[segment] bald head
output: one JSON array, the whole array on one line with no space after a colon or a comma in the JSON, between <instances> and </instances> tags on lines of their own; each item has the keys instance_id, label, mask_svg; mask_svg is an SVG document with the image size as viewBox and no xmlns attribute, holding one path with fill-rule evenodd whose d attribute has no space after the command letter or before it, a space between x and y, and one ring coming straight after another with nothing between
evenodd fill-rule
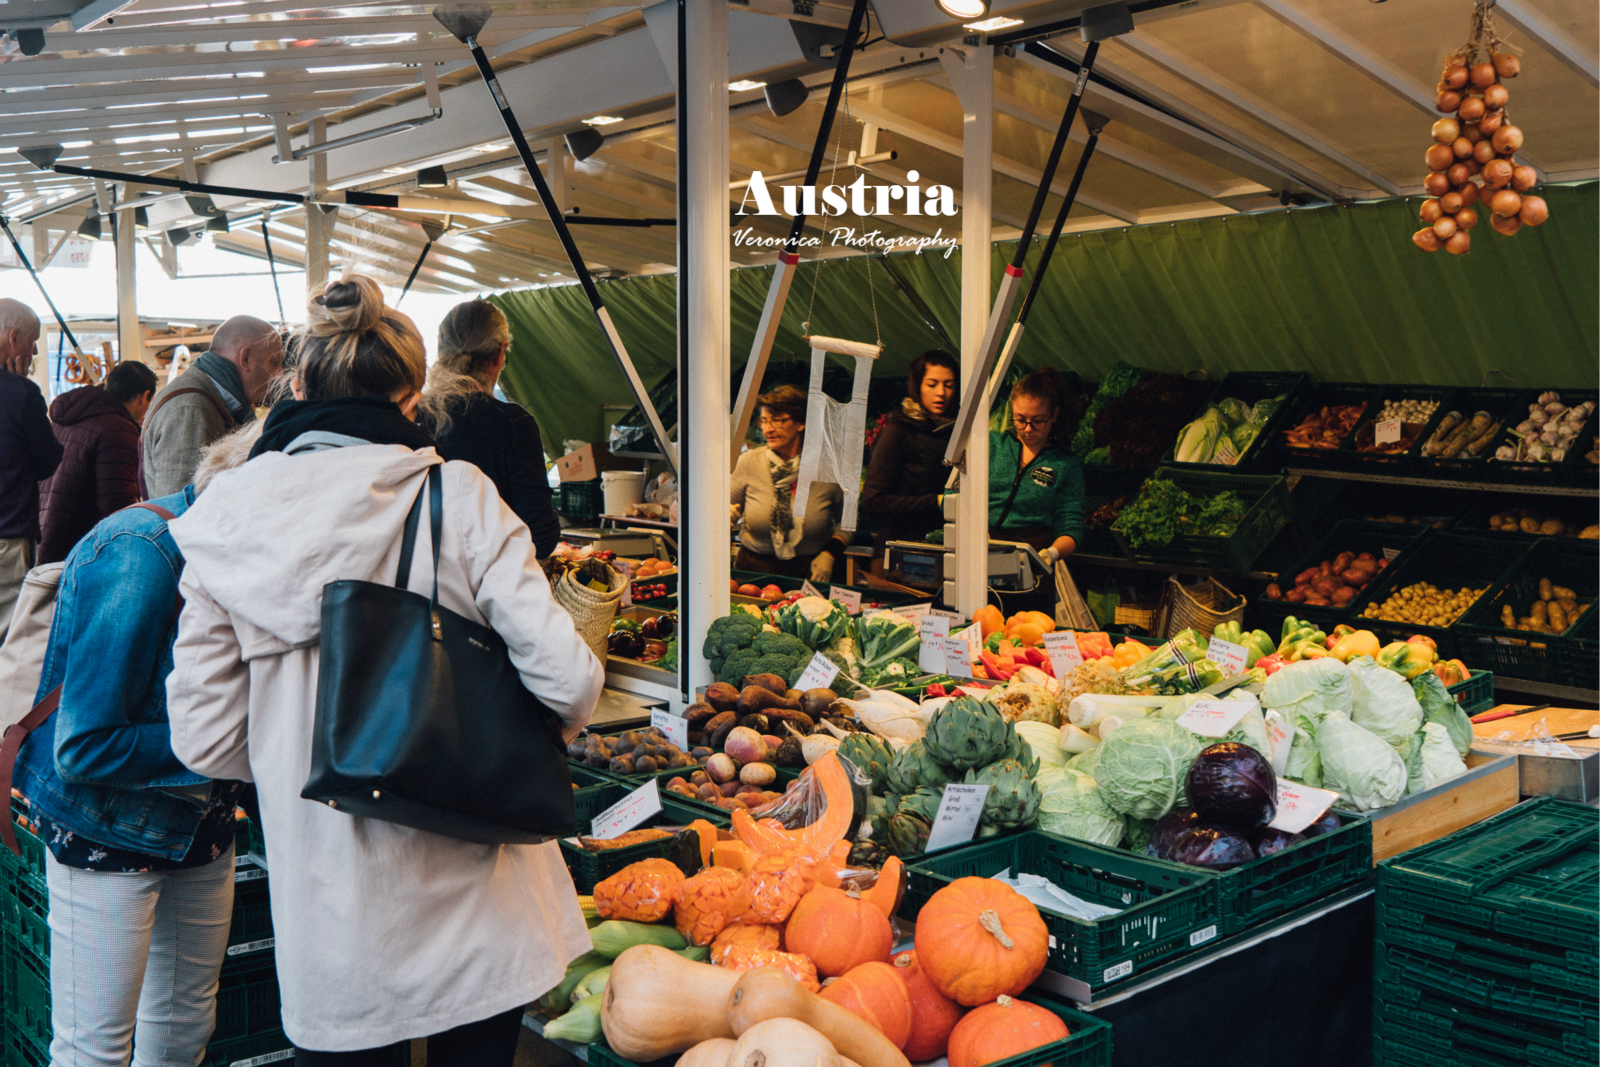
<instances>
[{"instance_id":1,"label":"bald head","mask_svg":"<svg viewBox=\"0 0 1600 1067\"><path fill-rule=\"evenodd\" d=\"M217 329L212 339L211 350L235 365L238 369L245 389L252 403L260 404L271 381L281 372L284 356L283 347L277 331L268 323L255 317L242 315L230 318Z\"/></svg>"},{"instance_id":2,"label":"bald head","mask_svg":"<svg viewBox=\"0 0 1600 1067\"><path fill-rule=\"evenodd\" d=\"M17 300L9 298L0 298L0 366L13 373L26 374L34 355L40 331L40 320L31 308Z\"/></svg>"}]
</instances>

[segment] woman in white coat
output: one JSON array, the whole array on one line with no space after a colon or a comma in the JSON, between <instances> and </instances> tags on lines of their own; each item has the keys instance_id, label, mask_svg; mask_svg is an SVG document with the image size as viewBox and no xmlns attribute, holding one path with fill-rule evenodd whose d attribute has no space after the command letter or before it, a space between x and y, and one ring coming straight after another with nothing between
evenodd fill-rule
<instances>
[{"instance_id":1,"label":"woman in white coat","mask_svg":"<svg viewBox=\"0 0 1600 1067\"><path fill-rule=\"evenodd\" d=\"M510 1065L524 1007L560 982L567 963L590 948L587 929L557 845L487 846L344 813L299 796L308 776L317 685L321 594L326 583L342 579L393 581L406 514L439 457L413 421L425 379L424 346L410 319L384 306L377 284L359 275L323 288L310 303L295 385L298 398L274 406L248 464L220 477L171 531L188 561L179 588L185 600L168 688L173 750L196 773L256 782L268 852L283 1024L301 1066L382 1064L396 1042L429 1036L429 1067ZM562 717L570 739L587 723L603 686L603 669L550 593L527 528L503 503L489 479L469 463L443 465L445 511L438 576L440 601L449 609L492 626L506 641L524 684ZM409 586L424 591L431 583L432 553L418 543Z\"/></svg>"}]
</instances>

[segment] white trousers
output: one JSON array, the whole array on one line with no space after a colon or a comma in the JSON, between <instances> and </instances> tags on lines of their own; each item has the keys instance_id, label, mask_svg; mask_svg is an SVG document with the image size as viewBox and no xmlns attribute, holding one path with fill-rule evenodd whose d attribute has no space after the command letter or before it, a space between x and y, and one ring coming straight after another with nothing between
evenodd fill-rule
<instances>
[{"instance_id":1,"label":"white trousers","mask_svg":"<svg viewBox=\"0 0 1600 1067\"><path fill-rule=\"evenodd\" d=\"M214 1028L217 991L230 928L234 887L234 859L231 847L220 859L201 867L167 872L119 873L71 869L46 856L50 903L52 1024L51 1067L123 1067L133 1049L132 1067L193 1067L201 1061Z\"/></svg>"}]
</instances>

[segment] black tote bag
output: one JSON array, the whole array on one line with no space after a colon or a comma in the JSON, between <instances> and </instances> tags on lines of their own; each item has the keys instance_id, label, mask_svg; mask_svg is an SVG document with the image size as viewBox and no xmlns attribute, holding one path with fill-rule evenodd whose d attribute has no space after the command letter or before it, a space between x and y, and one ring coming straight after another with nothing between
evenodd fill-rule
<instances>
[{"instance_id":1,"label":"black tote bag","mask_svg":"<svg viewBox=\"0 0 1600 1067\"><path fill-rule=\"evenodd\" d=\"M301 795L351 815L379 819L473 842L489 844L535 843L575 832L575 812L559 717L524 686L503 640L492 630L438 605L438 567L443 515L441 466L434 465L407 518L396 586L349 579L325 585L321 613L320 662L310 775ZM430 500L434 581L431 598L406 590L425 494Z\"/></svg>"}]
</instances>

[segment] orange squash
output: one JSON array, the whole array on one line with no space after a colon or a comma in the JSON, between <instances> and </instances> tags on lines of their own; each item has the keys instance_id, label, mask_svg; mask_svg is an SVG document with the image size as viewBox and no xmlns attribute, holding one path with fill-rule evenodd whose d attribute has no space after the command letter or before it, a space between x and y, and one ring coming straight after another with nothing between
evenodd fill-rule
<instances>
[{"instance_id":1,"label":"orange squash","mask_svg":"<svg viewBox=\"0 0 1600 1067\"><path fill-rule=\"evenodd\" d=\"M683 873L673 862L660 858L652 858L633 863L595 885L593 894L597 913L604 919L618 919L649 923L658 922L670 915L685 878Z\"/></svg>"},{"instance_id":2,"label":"orange squash","mask_svg":"<svg viewBox=\"0 0 1600 1067\"><path fill-rule=\"evenodd\" d=\"M779 926L743 921L728 924L714 939L711 946L710 962L719 964L726 953L737 947L759 948L775 951L782 949L781 930Z\"/></svg>"},{"instance_id":3,"label":"orange squash","mask_svg":"<svg viewBox=\"0 0 1600 1067\"><path fill-rule=\"evenodd\" d=\"M696 819L690 822L688 828L695 831L699 840L701 867L708 867L713 865L714 849L719 840L716 827L705 819Z\"/></svg>"},{"instance_id":4,"label":"orange squash","mask_svg":"<svg viewBox=\"0 0 1600 1067\"><path fill-rule=\"evenodd\" d=\"M746 914L750 907L750 896L745 876L728 868L706 867L696 875L686 880L679 891L674 911L675 928L694 945L709 945L726 926Z\"/></svg>"},{"instance_id":5,"label":"orange squash","mask_svg":"<svg viewBox=\"0 0 1600 1067\"><path fill-rule=\"evenodd\" d=\"M873 886L861 894L863 898L884 913L885 917L892 919L902 899L906 885L907 877L903 863L898 857L890 856L883 865Z\"/></svg>"},{"instance_id":6,"label":"orange squash","mask_svg":"<svg viewBox=\"0 0 1600 1067\"><path fill-rule=\"evenodd\" d=\"M1042 973L1048 957L1048 931L1037 907L1010 887L988 878L965 876L936 891L917 915L915 942L918 962L936 987L949 998L969 1007L986 1004L1002 995L1017 996Z\"/></svg>"},{"instance_id":7,"label":"orange squash","mask_svg":"<svg viewBox=\"0 0 1600 1067\"><path fill-rule=\"evenodd\" d=\"M1059 1016L1043 1007L1003 995L994 1002L972 1010L956 1024L949 1038L948 1053L950 1067L982 1067L986 1064L1009 1058L1069 1037L1069 1029Z\"/></svg>"},{"instance_id":8,"label":"orange squash","mask_svg":"<svg viewBox=\"0 0 1600 1067\"><path fill-rule=\"evenodd\" d=\"M747 878L750 896L749 921L775 924L784 923L814 883L815 863L808 857L794 857L782 854L774 854L757 859Z\"/></svg>"},{"instance_id":9,"label":"orange squash","mask_svg":"<svg viewBox=\"0 0 1600 1067\"><path fill-rule=\"evenodd\" d=\"M911 1034L913 1022L913 1011L906 985L896 968L886 963L874 961L858 965L823 988L820 996L844 1007L873 1026L898 1047L903 1050Z\"/></svg>"},{"instance_id":10,"label":"orange squash","mask_svg":"<svg viewBox=\"0 0 1600 1067\"><path fill-rule=\"evenodd\" d=\"M716 962L717 966L730 971L742 972L762 968L771 968L780 971L814 993L820 992L820 982L814 963L805 955L741 945L736 945L727 950Z\"/></svg>"},{"instance_id":11,"label":"orange squash","mask_svg":"<svg viewBox=\"0 0 1600 1067\"><path fill-rule=\"evenodd\" d=\"M937 989L917 962L915 950L909 950L894 955L892 962L905 984L912 1011L912 1027L909 1039L902 1049L908 1059L918 1063L946 1056L950 1033L963 1015L963 1009Z\"/></svg>"},{"instance_id":12,"label":"orange squash","mask_svg":"<svg viewBox=\"0 0 1600 1067\"><path fill-rule=\"evenodd\" d=\"M757 860L757 853L742 841L732 840L725 841L719 840L711 848L711 862L714 866L731 868L747 874Z\"/></svg>"},{"instance_id":13,"label":"orange squash","mask_svg":"<svg viewBox=\"0 0 1600 1067\"><path fill-rule=\"evenodd\" d=\"M835 753L829 753L808 768L806 773L814 775L814 787L820 789L825 801L822 813L815 821L797 830L790 830L776 819L757 820L745 810L735 809L732 815L733 832L740 840L761 855L777 852L811 856L820 861L831 853L836 843L845 837L853 818L854 796L849 773Z\"/></svg>"},{"instance_id":14,"label":"orange squash","mask_svg":"<svg viewBox=\"0 0 1600 1067\"><path fill-rule=\"evenodd\" d=\"M805 953L816 963L819 973L828 977L838 977L864 962L888 962L894 936L888 918L877 908L860 897L842 890L819 886L807 893L794 910L785 929L785 944L790 951Z\"/></svg>"}]
</instances>

